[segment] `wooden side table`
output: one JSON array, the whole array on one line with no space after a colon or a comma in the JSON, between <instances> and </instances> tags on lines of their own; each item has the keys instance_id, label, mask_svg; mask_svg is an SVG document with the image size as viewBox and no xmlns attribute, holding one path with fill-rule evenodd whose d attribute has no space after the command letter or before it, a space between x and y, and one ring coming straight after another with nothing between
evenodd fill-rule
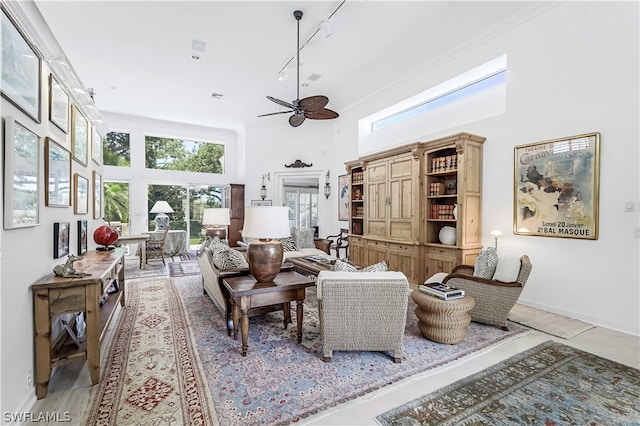
<instances>
[{"instance_id":1,"label":"wooden side table","mask_svg":"<svg viewBox=\"0 0 640 426\"><path fill-rule=\"evenodd\" d=\"M411 296L413 300L417 305L415 312L419 320L418 325L423 336L435 342L450 344L456 344L464 340L467 335L467 328L471 321L471 317L469 312L475 305L475 300L472 296L467 294L463 298L445 301L423 293L418 290L414 290Z\"/></svg>"},{"instance_id":2,"label":"wooden side table","mask_svg":"<svg viewBox=\"0 0 640 426\"><path fill-rule=\"evenodd\" d=\"M302 339L303 305L306 287L315 285L314 281L296 272L280 272L272 283L259 283L252 275L227 278L223 278L223 283L230 296L233 314L234 339L237 339L238 324L240 325L242 342L241 355L246 357L248 346L249 309L278 304L286 304L284 324L285 328L290 321L289 302L297 301L297 340L300 344Z\"/></svg>"},{"instance_id":3,"label":"wooden side table","mask_svg":"<svg viewBox=\"0 0 640 426\"><path fill-rule=\"evenodd\" d=\"M43 277L31 286L33 294L35 339L36 397L40 399L46 397L52 368L69 362L86 360L92 384L97 384L100 380L100 346L105 330L113 317L119 301L121 307L125 307L125 247L109 251L90 251L82 255L83 259L75 262L74 267L77 271L90 274L84 277L74 278L59 277L53 274ZM78 347L69 335L64 335L56 342L52 342L52 322L57 315L85 311L86 322L85 341ZM117 280L118 291L110 296L104 304L100 307L100 298L113 280Z\"/></svg>"}]
</instances>

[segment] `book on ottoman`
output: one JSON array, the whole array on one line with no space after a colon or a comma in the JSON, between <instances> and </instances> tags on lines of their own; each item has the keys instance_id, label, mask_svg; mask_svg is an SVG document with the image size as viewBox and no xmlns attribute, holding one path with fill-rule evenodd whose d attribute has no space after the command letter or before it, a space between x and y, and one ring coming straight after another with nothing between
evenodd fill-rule
<instances>
[{"instance_id":1,"label":"book on ottoman","mask_svg":"<svg viewBox=\"0 0 640 426\"><path fill-rule=\"evenodd\" d=\"M449 300L456 299L464 297L464 290L459 289L447 285L442 283L431 283L427 284L419 285L419 290L424 293L438 298L444 300Z\"/></svg>"}]
</instances>

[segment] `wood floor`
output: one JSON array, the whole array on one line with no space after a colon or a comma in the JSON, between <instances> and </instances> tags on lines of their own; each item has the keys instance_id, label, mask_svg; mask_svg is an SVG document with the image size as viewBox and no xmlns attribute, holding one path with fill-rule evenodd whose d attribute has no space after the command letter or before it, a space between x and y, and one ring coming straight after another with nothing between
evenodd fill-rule
<instances>
[{"instance_id":1,"label":"wood floor","mask_svg":"<svg viewBox=\"0 0 640 426\"><path fill-rule=\"evenodd\" d=\"M559 338L536 331L532 331L524 336L486 349L468 358L405 380L305 419L297 424L310 425L376 425L375 416L493 365L517 353L521 352L547 340L554 340L636 368L640 368L640 338L608 329L596 327L580 334L568 340ZM59 368L51 378L48 397L36 402L30 412L35 413L69 412L72 421L61 423L40 421L26 424L41 425L80 425L93 389L85 363L74 363ZM103 357L107 355L108 349L105 345L101 351ZM110 341L110 335L105 341Z\"/></svg>"}]
</instances>

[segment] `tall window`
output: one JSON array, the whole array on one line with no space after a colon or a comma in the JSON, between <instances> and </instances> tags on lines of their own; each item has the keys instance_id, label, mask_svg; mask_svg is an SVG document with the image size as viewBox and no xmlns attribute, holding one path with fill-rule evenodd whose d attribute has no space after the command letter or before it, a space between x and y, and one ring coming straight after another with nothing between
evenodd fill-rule
<instances>
[{"instance_id":1,"label":"tall window","mask_svg":"<svg viewBox=\"0 0 640 426\"><path fill-rule=\"evenodd\" d=\"M128 133L118 132L109 132L103 140L103 161L104 165L126 167L130 167L130 136Z\"/></svg>"},{"instance_id":2,"label":"tall window","mask_svg":"<svg viewBox=\"0 0 640 426\"><path fill-rule=\"evenodd\" d=\"M317 186L310 188L285 186L285 202L289 209L289 223L292 228L294 226L299 228L304 227L317 228L318 224L318 191Z\"/></svg>"},{"instance_id":3,"label":"tall window","mask_svg":"<svg viewBox=\"0 0 640 426\"><path fill-rule=\"evenodd\" d=\"M174 211L174 213L169 214L170 219L169 228L175 230L185 230L189 236L189 245L202 243L202 216L204 208L215 207L222 207L222 188L218 187L203 185L167 185L153 184L148 186L148 194L147 213L151 210L156 201L167 201ZM148 218L149 230L155 230L155 214L148 213Z\"/></svg>"},{"instance_id":4,"label":"tall window","mask_svg":"<svg viewBox=\"0 0 640 426\"><path fill-rule=\"evenodd\" d=\"M129 184L126 182L110 182L104 181L104 219L112 226L117 227L122 235L129 235L128 226L130 222L129 215Z\"/></svg>"},{"instance_id":5,"label":"tall window","mask_svg":"<svg viewBox=\"0 0 640 426\"><path fill-rule=\"evenodd\" d=\"M146 168L152 169L175 170L195 172L214 173L220 174L224 173L224 145L215 143L187 140L167 138L147 135L145 138Z\"/></svg>"}]
</instances>

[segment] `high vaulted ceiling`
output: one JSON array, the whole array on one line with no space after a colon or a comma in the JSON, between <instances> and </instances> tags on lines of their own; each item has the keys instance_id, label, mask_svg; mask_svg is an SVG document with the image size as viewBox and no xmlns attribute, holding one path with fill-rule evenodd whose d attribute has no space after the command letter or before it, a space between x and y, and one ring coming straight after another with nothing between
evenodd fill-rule
<instances>
[{"instance_id":1,"label":"high vaulted ceiling","mask_svg":"<svg viewBox=\"0 0 640 426\"><path fill-rule=\"evenodd\" d=\"M277 78L278 71L295 55L296 27L293 10L302 10L304 15L300 23L300 43L304 43L335 10L329 21L333 34L327 38L321 29L301 51L300 98L321 94L330 97L327 107L339 113L355 103L364 102L378 90L423 66L426 58L437 59L504 26L523 9L525 2L400 1L255 1L60 1L38 0L35 2L85 87L95 89L95 105L101 112L113 112L205 126L236 129L257 124L280 124L288 127L287 114L256 118L261 114L286 110L267 99L267 95L289 101L296 98L296 78L295 59L285 70L289 77L280 82ZM192 48L194 41L205 43L204 51ZM221 99L212 98L213 93L223 94Z\"/></svg>"}]
</instances>

